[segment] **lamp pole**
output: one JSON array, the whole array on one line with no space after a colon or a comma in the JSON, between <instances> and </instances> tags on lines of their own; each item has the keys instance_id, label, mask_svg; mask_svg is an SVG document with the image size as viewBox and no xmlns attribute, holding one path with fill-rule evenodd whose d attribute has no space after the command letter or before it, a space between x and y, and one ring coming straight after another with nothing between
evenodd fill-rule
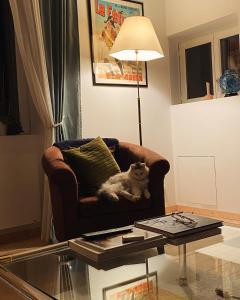
<instances>
[{"instance_id":1,"label":"lamp pole","mask_svg":"<svg viewBox=\"0 0 240 300\"><path fill-rule=\"evenodd\" d=\"M139 78L139 67L138 54L138 50L135 50L136 55L136 59L137 75L137 95L138 111L138 118L139 134L139 141L141 147L142 145L142 134L141 117L141 102L140 95Z\"/></svg>"},{"instance_id":2,"label":"lamp pole","mask_svg":"<svg viewBox=\"0 0 240 300\"><path fill-rule=\"evenodd\" d=\"M137 88L138 121L139 135L139 143L142 147L142 141L141 106L139 77L139 73L140 67L139 62L142 61L146 62L147 61L157 59L163 57L163 51L159 42L156 34L150 19L146 17L142 16L128 16L124 21L117 36L109 54L111 56L119 60L136 62L136 66L137 80L136 84Z\"/></svg>"}]
</instances>

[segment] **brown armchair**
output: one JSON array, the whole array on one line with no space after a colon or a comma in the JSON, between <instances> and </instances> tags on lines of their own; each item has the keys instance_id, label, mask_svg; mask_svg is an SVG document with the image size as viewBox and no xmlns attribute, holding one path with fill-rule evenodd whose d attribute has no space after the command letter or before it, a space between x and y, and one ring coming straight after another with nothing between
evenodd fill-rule
<instances>
[{"instance_id":1,"label":"brown armchair","mask_svg":"<svg viewBox=\"0 0 240 300\"><path fill-rule=\"evenodd\" d=\"M169 165L168 161L158 154L146 148L125 142L119 142L115 139L103 139L110 148L113 141L114 142L115 152L114 156L120 167L121 171L126 171L129 167L131 163L138 161L144 161L150 169L149 176L149 189L151 196L150 200L143 199L134 203L122 198L117 202L98 200L95 195L85 196L80 196L81 184L77 182L77 179L73 171L70 167L64 160L61 149L79 146L91 139L82 140L68 141L56 144L48 148L44 153L42 160L44 170L48 177L51 195L51 199L53 216L53 221L56 237L60 241L67 240L78 236L83 233L133 224L137 220L148 218L165 214L164 191L164 179L165 175L169 170Z\"/></svg>"}]
</instances>

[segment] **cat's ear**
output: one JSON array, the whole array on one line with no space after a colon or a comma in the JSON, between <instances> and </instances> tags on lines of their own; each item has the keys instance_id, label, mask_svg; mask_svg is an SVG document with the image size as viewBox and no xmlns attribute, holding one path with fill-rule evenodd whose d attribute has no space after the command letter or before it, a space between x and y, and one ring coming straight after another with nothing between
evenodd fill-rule
<instances>
[{"instance_id":1,"label":"cat's ear","mask_svg":"<svg viewBox=\"0 0 240 300\"><path fill-rule=\"evenodd\" d=\"M135 163L134 163L130 165L130 168L131 170L135 168Z\"/></svg>"}]
</instances>

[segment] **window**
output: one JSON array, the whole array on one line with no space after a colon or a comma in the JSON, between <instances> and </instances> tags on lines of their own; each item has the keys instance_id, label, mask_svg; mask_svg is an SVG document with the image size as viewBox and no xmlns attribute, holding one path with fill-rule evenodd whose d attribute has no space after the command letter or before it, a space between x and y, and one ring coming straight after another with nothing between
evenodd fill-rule
<instances>
[{"instance_id":1,"label":"window","mask_svg":"<svg viewBox=\"0 0 240 300\"><path fill-rule=\"evenodd\" d=\"M239 35L235 35L233 36L232 36L220 39L220 43L221 63L221 70L223 74L226 69L234 69L240 71L240 59L239 50L240 52L239 45Z\"/></svg>"},{"instance_id":2,"label":"window","mask_svg":"<svg viewBox=\"0 0 240 300\"><path fill-rule=\"evenodd\" d=\"M184 42L179 44L180 70L181 92L181 102L189 102L215 98L223 96L218 83L220 77L226 69L234 69L240 71L240 59L239 36L236 29L231 29Z\"/></svg>"},{"instance_id":3,"label":"window","mask_svg":"<svg viewBox=\"0 0 240 300\"><path fill-rule=\"evenodd\" d=\"M212 64L212 58L211 43L207 43L201 45L186 49L185 51L186 69L187 93L187 99L190 99L202 97L206 94L206 87L205 83L208 82L210 83L211 94L213 94L213 87Z\"/></svg>"}]
</instances>

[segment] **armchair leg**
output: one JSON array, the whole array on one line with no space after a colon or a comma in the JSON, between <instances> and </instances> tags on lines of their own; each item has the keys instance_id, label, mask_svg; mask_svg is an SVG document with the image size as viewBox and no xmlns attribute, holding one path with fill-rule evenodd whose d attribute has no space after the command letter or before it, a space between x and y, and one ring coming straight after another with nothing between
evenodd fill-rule
<instances>
[{"instance_id":1,"label":"armchair leg","mask_svg":"<svg viewBox=\"0 0 240 300\"><path fill-rule=\"evenodd\" d=\"M164 254L165 252L163 244L162 246L157 247L158 254L161 255L159 254Z\"/></svg>"}]
</instances>

